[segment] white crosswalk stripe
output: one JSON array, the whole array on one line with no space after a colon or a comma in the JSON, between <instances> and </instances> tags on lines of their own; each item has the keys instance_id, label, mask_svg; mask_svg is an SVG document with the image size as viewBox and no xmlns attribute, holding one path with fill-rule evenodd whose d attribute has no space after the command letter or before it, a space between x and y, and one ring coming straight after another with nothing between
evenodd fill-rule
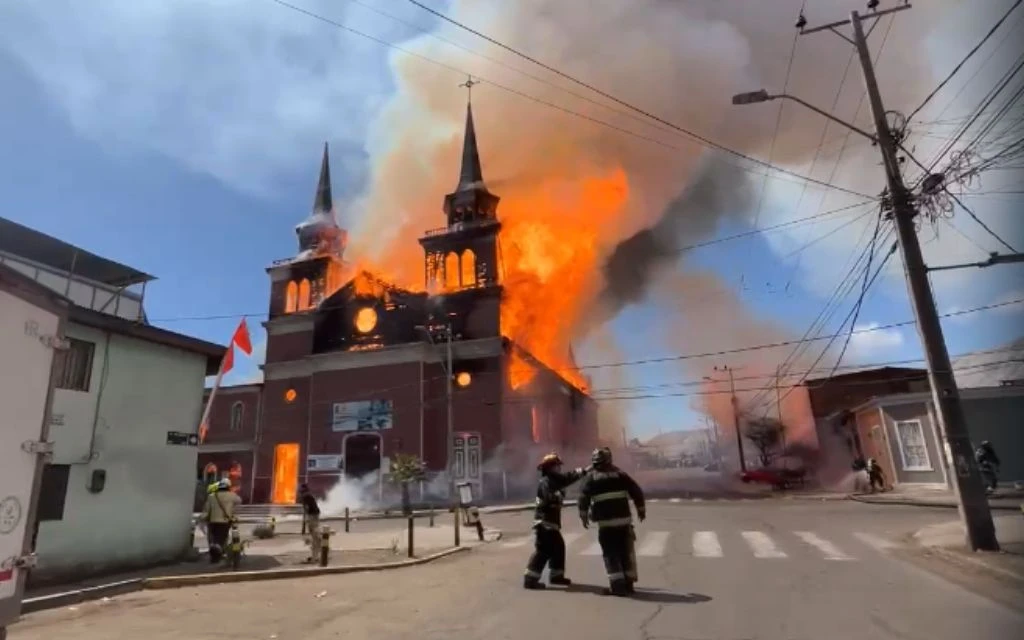
<instances>
[{"instance_id":1,"label":"white crosswalk stripe","mask_svg":"<svg viewBox=\"0 0 1024 640\"><path fill-rule=\"evenodd\" d=\"M723 551L715 532L707 531L702 531L693 533L692 544L693 554L696 557L709 558L718 558L723 557Z\"/></svg>"},{"instance_id":2,"label":"white crosswalk stripe","mask_svg":"<svg viewBox=\"0 0 1024 640\"><path fill-rule=\"evenodd\" d=\"M876 552L883 553L900 545L876 534L857 532L842 533L838 542L812 531L773 534L775 538L762 531L740 531L739 536L746 544L738 547L729 532L703 531L640 531L636 549L637 557L663 557L672 553L671 541L679 536L688 537L693 558L720 559L728 555L751 555L757 560L786 559L791 557L782 547L798 552L800 548L809 549L812 556L831 561L856 561L859 554L848 552L854 549L844 549L848 543L855 546L859 543ZM595 531L574 531L563 533L568 555L601 556L601 550ZM533 545L534 535L526 535L499 542L495 547L525 551ZM679 553L685 555L686 551L680 548Z\"/></svg>"},{"instance_id":3,"label":"white crosswalk stripe","mask_svg":"<svg viewBox=\"0 0 1024 640\"><path fill-rule=\"evenodd\" d=\"M645 535L636 551L637 555L643 557L661 557L665 555L670 535L670 532L658 531L654 531Z\"/></svg>"},{"instance_id":4,"label":"white crosswalk stripe","mask_svg":"<svg viewBox=\"0 0 1024 640\"><path fill-rule=\"evenodd\" d=\"M820 550L827 560L847 561L854 559L847 555L831 542L819 537L815 533L807 531L796 531L794 534L808 544Z\"/></svg>"},{"instance_id":5,"label":"white crosswalk stripe","mask_svg":"<svg viewBox=\"0 0 1024 640\"><path fill-rule=\"evenodd\" d=\"M773 540L767 535L762 532L756 531L745 531L740 534L750 547L753 553L756 558L784 558L788 556L777 548Z\"/></svg>"}]
</instances>

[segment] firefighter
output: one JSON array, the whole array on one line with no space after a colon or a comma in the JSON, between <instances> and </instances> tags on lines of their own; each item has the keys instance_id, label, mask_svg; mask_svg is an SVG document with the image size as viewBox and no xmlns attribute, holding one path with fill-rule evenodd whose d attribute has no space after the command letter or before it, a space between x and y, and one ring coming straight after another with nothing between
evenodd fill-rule
<instances>
[{"instance_id":1,"label":"firefighter","mask_svg":"<svg viewBox=\"0 0 1024 640\"><path fill-rule=\"evenodd\" d=\"M587 470L580 468L562 473L562 461L556 453L550 453L544 457L538 466L541 476L537 490L535 516L533 527L535 534L535 549L529 560L524 576L524 589L544 589L545 585L540 581L545 565L549 566L549 582L553 585L570 586L571 582L565 575L565 564L566 554L565 543L560 531L561 525L561 512L564 500L564 489L584 476Z\"/></svg>"},{"instance_id":2,"label":"firefighter","mask_svg":"<svg viewBox=\"0 0 1024 640\"><path fill-rule=\"evenodd\" d=\"M605 594L623 596L633 593L637 575L635 552L635 534L629 502L635 505L638 519L642 522L646 519L645 499L641 488L628 474L614 466L610 449L602 448L593 452L591 469L583 480L578 503L580 517L584 528L588 528L591 521L598 525L598 538L610 584Z\"/></svg>"},{"instance_id":3,"label":"firefighter","mask_svg":"<svg viewBox=\"0 0 1024 640\"><path fill-rule=\"evenodd\" d=\"M870 458L867 462L866 470L869 478L870 489L872 493L875 491L876 485L880 491L885 491L885 479L884 474L880 465L874 458Z\"/></svg>"},{"instance_id":4,"label":"firefighter","mask_svg":"<svg viewBox=\"0 0 1024 640\"><path fill-rule=\"evenodd\" d=\"M232 523L235 521L235 511L241 501L238 495L232 492L229 479L222 479L218 485L216 492L209 495L203 513L203 519L206 523L208 534L208 541L210 561L215 564L222 558L224 549L227 543Z\"/></svg>"}]
</instances>

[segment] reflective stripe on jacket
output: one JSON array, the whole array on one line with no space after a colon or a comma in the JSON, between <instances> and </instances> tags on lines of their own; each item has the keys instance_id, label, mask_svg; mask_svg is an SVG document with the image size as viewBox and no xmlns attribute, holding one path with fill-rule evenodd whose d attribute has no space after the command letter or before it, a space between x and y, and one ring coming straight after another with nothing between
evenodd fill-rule
<instances>
[{"instance_id":1,"label":"reflective stripe on jacket","mask_svg":"<svg viewBox=\"0 0 1024 640\"><path fill-rule=\"evenodd\" d=\"M595 470L588 473L582 483L578 505L581 517L586 517L600 527L616 527L632 525L632 513L630 507L631 500L638 511L645 509L645 502L642 490L628 474L616 468L612 467L607 469Z\"/></svg>"},{"instance_id":2,"label":"reflective stripe on jacket","mask_svg":"<svg viewBox=\"0 0 1024 640\"><path fill-rule=\"evenodd\" d=\"M561 522L561 513L565 496L564 489L581 478L584 474L583 469L577 469L561 474L547 473L539 480L536 498L536 506L534 516L534 525L556 530L560 530Z\"/></svg>"}]
</instances>

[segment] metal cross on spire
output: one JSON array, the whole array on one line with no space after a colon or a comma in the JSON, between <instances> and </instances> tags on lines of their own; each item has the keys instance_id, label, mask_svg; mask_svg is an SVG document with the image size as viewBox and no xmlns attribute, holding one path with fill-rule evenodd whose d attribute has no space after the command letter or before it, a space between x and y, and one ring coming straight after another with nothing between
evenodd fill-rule
<instances>
[{"instance_id":1,"label":"metal cross on spire","mask_svg":"<svg viewBox=\"0 0 1024 640\"><path fill-rule=\"evenodd\" d=\"M467 102L471 104L471 97L473 85L474 86L481 83L483 81L477 81L473 79L471 75L469 75L466 82L460 84L459 87L463 87L467 89Z\"/></svg>"}]
</instances>

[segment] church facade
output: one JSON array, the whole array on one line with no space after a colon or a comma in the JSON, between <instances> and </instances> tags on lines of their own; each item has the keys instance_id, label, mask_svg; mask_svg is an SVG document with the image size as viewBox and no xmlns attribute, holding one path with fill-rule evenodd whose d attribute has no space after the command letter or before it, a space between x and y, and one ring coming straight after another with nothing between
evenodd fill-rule
<instances>
[{"instance_id":1,"label":"church facade","mask_svg":"<svg viewBox=\"0 0 1024 640\"><path fill-rule=\"evenodd\" d=\"M456 189L443 200L446 225L419 238L424 254L424 291L409 291L352 268L344 259L346 232L337 225L332 199L328 151L325 147L312 216L297 227L298 253L294 258L274 262L268 269L270 288L264 383L218 389L211 412L207 440L200 446L198 474L203 480L228 474L245 502L292 504L301 481L323 495L343 476L362 479L363 485L387 493L389 461L400 453L418 456L429 470L423 496L446 496L449 455L454 481L472 483L475 495L494 498L521 493L535 478L535 463L541 453L555 449L567 457L582 456L598 443L596 401L502 334L498 198L484 183L472 112L468 105L460 174ZM510 382L510 367L531 367L530 382L514 389Z\"/></svg>"}]
</instances>

